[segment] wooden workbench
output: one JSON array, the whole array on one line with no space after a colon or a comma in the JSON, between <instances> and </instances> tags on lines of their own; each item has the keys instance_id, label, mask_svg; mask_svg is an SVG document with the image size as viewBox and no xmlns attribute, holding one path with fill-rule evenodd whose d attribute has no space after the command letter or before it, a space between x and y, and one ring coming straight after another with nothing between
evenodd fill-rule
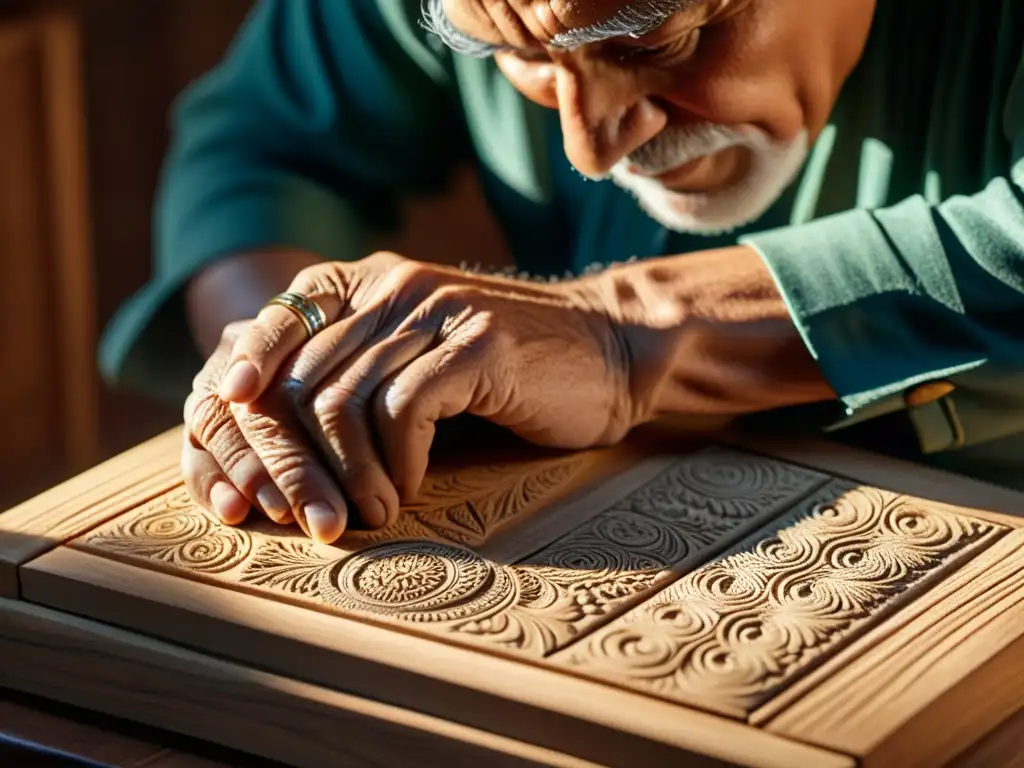
<instances>
[{"instance_id":1,"label":"wooden workbench","mask_svg":"<svg viewBox=\"0 0 1024 768\"><path fill-rule=\"evenodd\" d=\"M296 530L254 520L236 529L221 526L187 500L177 470L179 432L174 430L0 517L0 685L175 731L288 764L651 766L672 765L854 766L1012 765L1024 751L1020 712L1024 703L1024 496L829 444L725 435L706 443L628 443L614 449L574 454L475 450L436 464L422 495L387 532L354 532L332 547L313 546Z\"/></svg>"}]
</instances>

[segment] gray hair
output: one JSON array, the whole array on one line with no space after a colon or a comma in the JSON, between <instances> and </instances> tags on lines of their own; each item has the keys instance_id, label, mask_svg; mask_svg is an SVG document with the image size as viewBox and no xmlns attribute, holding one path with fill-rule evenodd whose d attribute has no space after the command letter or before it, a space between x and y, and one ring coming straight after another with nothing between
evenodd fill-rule
<instances>
[{"instance_id":1,"label":"gray hair","mask_svg":"<svg viewBox=\"0 0 1024 768\"><path fill-rule=\"evenodd\" d=\"M650 33L662 25L674 14L701 0L637 0L628 6L619 10L609 19L595 24L559 33L552 38L551 45L558 48L568 49L617 37L638 38ZM502 50L508 50L510 46L493 44L477 40L454 28L443 9L443 0L423 0L422 11L423 18L422 26L435 35L447 46L457 53L476 58L486 58Z\"/></svg>"}]
</instances>

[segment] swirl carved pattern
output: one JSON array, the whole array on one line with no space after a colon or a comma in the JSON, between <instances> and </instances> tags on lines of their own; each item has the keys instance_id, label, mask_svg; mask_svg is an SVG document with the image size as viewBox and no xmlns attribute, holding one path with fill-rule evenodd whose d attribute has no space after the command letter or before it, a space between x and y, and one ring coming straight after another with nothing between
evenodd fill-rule
<instances>
[{"instance_id":1,"label":"swirl carved pattern","mask_svg":"<svg viewBox=\"0 0 1024 768\"><path fill-rule=\"evenodd\" d=\"M187 491L179 489L144 505L137 511L121 517L87 535L82 541L87 547L126 558L156 561L170 567L208 574L220 574L231 570L244 562L252 549L251 536L245 531L224 526L191 501Z\"/></svg>"},{"instance_id":2,"label":"swirl carved pattern","mask_svg":"<svg viewBox=\"0 0 1024 768\"><path fill-rule=\"evenodd\" d=\"M264 545L246 565L240 581L334 607L340 611L411 623L469 642L487 644L536 658L556 653L599 625L615 618L667 580L675 567L704 558L709 548L724 549L745 531L791 505L827 481L824 476L760 458L724 451L713 451L684 458L571 533L517 565L498 565L484 560L465 547L415 539L377 543L341 559L324 559L310 545L299 542L272 542Z\"/></svg>"},{"instance_id":3,"label":"swirl carved pattern","mask_svg":"<svg viewBox=\"0 0 1024 768\"><path fill-rule=\"evenodd\" d=\"M1002 531L1000 526L877 489L849 486L836 481L783 517L773 530L688 574L652 598L555 657L555 661L584 674L741 718L791 683L812 664L833 653L924 588L926 579L968 557Z\"/></svg>"}]
</instances>

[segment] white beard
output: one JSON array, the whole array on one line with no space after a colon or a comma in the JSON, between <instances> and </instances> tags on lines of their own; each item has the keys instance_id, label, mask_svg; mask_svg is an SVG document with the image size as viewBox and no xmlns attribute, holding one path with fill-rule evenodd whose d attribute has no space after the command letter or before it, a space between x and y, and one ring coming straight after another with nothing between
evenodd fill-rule
<instances>
[{"instance_id":1,"label":"white beard","mask_svg":"<svg viewBox=\"0 0 1024 768\"><path fill-rule=\"evenodd\" d=\"M750 127L740 130L712 124L669 127L638 150L620 161L611 171L610 176L615 183L632 194L645 212L665 227L675 231L709 235L724 233L754 221L761 217L795 179L809 154L807 130L788 143L777 141L762 131ZM635 167L648 176L663 173L703 157L715 154L731 147L744 147L750 151L748 172L739 180L724 188L706 192L681 192L668 190L657 180L630 173L629 167Z\"/></svg>"}]
</instances>

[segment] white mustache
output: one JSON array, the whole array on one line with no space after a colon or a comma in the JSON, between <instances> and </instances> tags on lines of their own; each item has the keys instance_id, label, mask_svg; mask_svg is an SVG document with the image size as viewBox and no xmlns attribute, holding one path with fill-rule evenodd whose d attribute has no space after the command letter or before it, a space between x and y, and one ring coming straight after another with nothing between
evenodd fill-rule
<instances>
[{"instance_id":1,"label":"white mustache","mask_svg":"<svg viewBox=\"0 0 1024 768\"><path fill-rule=\"evenodd\" d=\"M655 176L732 147L751 144L751 137L745 133L720 125L704 123L684 126L669 126L651 140L627 156L626 161L633 171L645 176Z\"/></svg>"}]
</instances>

